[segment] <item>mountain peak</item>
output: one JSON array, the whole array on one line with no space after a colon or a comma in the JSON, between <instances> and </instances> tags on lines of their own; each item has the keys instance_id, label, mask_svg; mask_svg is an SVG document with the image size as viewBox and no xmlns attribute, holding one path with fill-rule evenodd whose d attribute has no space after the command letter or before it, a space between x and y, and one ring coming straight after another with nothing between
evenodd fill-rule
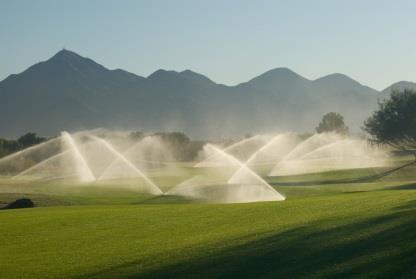
<instances>
[{"instance_id":1,"label":"mountain peak","mask_svg":"<svg viewBox=\"0 0 416 279\"><path fill-rule=\"evenodd\" d=\"M212 80L205 76L196 72L195 72L188 69L179 73L179 75L188 79L200 82L201 83L214 84L214 82Z\"/></svg>"},{"instance_id":2,"label":"mountain peak","mask_svg":"<svg viewBox=\"0 0 416 279\"><path fill-rule=\"evenodd\" d=\"M277 78L275 77L281 78L285 78L304 79L305 81L305 78L288 68L284 67L278 67L280 68L275 68L268 71L253 79L262 78Z\"/></svg>"},{"instance_id":3,"label":"mountain peak","mask_svg":"<svg viewBox=\"0 0 416 279\"><path fill-rule=\"evenodd\" d=\"M267 73L277 73L292 74L299 75L290 69L286 67L278 67L276 68L272 69L266 72Z\"/></svg>"},{"instance_id":4,"label":"mountain peak","mask_svg":"<svg viewBox=\"0 0 416 279\"><path fill-rule=\"evenodd\" d=\"M201 85L205 85L216 84L208 78L201 74L194 72L190 70L185 70L181 72L170 70L158 69L160 70L157 70L147 77L147 79L154 81L175 82L175 83L179 81L185 81L189 83L192 83Z\"/></svg>"},{"instance_id":5,"label":"mountain peak","mask_svg":"<svg viewBox=\"0 0 416 279\"><path fill-rule=\"evenodd\" d=\"M70 59L77 58L75 59L83 58L78 54L72 51L68 50L64 48L62 50L58 51L55 55L50 58L53 59Z\"/></svg>"},{"instance_id":6,"label":"mountain peak","mask_svg":"<svg viewBox=\"0 0 416 279\"><path fill-rule=\"evenodd\" d=\"M188 76L202 76L202 75L191 70L187 69L185 70L180 72L181 75Z\"/></svg>"},{"instance_id":7,"label":"mountain peak","mask_svg":"<svg viewBox=\"0 0 416 279\"><path fill-rule=\"evenodd\" d=\"M339 90L355 92L359 92L364 90L369 93L375 94L379 92L374 89L369 87L362 84L350 77L344 74L338 73L334 73L322 77L317 79L313 81L317 86L326 88L334 91Z\"/></svg>"},{"instance_id":8,"label":"mountain peak","mask_svg":"<svg viewBox=\"0 0 416 279\"><path fill-rule=\"evenodd\" d=\"M416 90L416 84L415 82L407 81L401 81L394 83L382 91L384 93L390 94L392 90L398 90L411 89Z\"/></svg>"},{"instance_id":9,"label":"mountain peak","mask_svg":"<svg viewBox=\"0 0 416 279\"><path fill-rule=\"evenodd\" d=\"M288 68L284 67L278 67L265 72L258 77L265 76L275 76L292 77L300 78L304 79L304 78L292 70Z\"/></svg>"},{"instance_id":10,"label":"mountain peak","mask_svg":"<svg viewBox=\"0 0 416 279\"><path fill-rule=\"evenodd\" d=\"M90 73L94 74L94 72L98 71L102 72L103 71L108 71L105 67L91 59L80 55L73 51L68 50L64 48L58 52L48 60L43 63L50 66L48 67L52 67L58 70L63 70L65 71L69 69L74 70L79 73Z\"/></svg>"},{"instance_id":11,"label":"mountain peak","mask_svg":"<svg viewBox=\"0 0 416 279\"><path fill-rule=\"evenodd\" d=\"M66 65L69 64L72 66L77 65L85 67L97 67L101 69L105 68L90 58L84 57L73 51L68 50L64 48L63 49L59 51L53 56L48 60L45 62L56 62L62 65Z\"/></svg>"},{"instance_id":12,"label":"mountain peak","mask_svg":"<svg viewBox=\"0 0 416 279\"><path fill-rule=\"evenodd\" d=\"M339 82L350 82L359 83L350 77L344 74L338 73L332 73L334 74L330 74L317 79L314 81L330 81L328 80Z\"/></svg>"},{"instance_id":13,"label":"mountain peak","mask_svg":"<svg viewBox=\"0 0 416 279\"><path fill-rule=\"evenodd\" d=\"M177 76L179 73L175 71L172 70L158 69L148 76L147 78L151 80L155 80L162 79L173 76Z\"/></svg>"},{"instance_id":14,"label":"mountain peak","mask_svg":"<svg viewBox=\"0 0 416 279\"><path fill-rule=\"evenodd\" d=\"M289 82L291 83L296 82L301 82L299 83L307 82L308 80L290 69L288 68L280 67L268 71L252 79L245 84L259 85L263 86L267 84L268 86L273 85L282 84L280 83Z\"/></svg>"},{"instance_id":15,"label":"mountain peak","mask_svg":"<svg viewBox=\"0 0 416 279\"><path fill-rule=\"evenodd\" d=\"M331 86L362 86L359 82L344 74L338 73L334 73L322 77L315 80L314 82L319 84L323 84Z\"/></svg>"}]
</instances>

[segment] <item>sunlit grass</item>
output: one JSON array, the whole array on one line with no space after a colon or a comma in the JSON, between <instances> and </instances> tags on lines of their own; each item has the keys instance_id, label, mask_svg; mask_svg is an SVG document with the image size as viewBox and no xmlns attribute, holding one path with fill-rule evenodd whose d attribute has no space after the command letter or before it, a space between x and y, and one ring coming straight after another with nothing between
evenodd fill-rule
<instances>
[{"instance_id":1,"label":"sunlit grass","mask_svg":"<svg viewBox=\"0 0 416 279\"><path fill-rule=\"evenodd\" d=\"M1 278L134 278L159 277L194 278L196 273L202 278L259 277L290 278L367 277L413 277L415 273L413 256L416 251L416 202L416 182L415 167L411 166L374 182L319 184L319 180L328 180L357 177L380 171L368 169L338 171L289 177L265 178L270 182L277 181L317 181L312 185L274 186L277 190L287 196L287 201L243 204L202 204L182 197L168 196L151 196L138 193L134 188L134 181L116 180L103 183L82 184L52 181L46 182L32 182L21 180L0 179L0 204L23 197L30 197L38 208L0 211L0 234L2 241L0 248ZM210 171L185 167L178 176L165 176L155 173L150 177L167 188L199 172Z\"/></svg>"}]
</instances>

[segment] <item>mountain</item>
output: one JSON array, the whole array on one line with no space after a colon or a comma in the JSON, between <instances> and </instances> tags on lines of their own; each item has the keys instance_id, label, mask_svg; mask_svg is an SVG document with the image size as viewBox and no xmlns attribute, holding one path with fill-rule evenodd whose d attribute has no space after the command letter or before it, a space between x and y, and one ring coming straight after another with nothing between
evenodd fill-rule
<instances>
[{"instance_id":1,"label":"mountain","mask_svg":"<svg viewBox=\"0 0 416 279\"><path fill-rule=\"evenodd\" d=\"M337 90L345 93L345 92L358 94L362 93L369 94L377 94L377 91L367 86L365 86L356 81L349 77L343 74L338 73L334 73L320 78L315 81L315 83L320 85L327 89L330 89L335 91Z\"/></svg>"},{"instance_id":2,"label":"mountain","mask_svg":"<svg viewBox=\"0 0 416 279\"><path fill-rule=\"evenodd\" d=\"M401 82L397 82L391 85L382 91L382 94L388 96L391 92L392 90L396 90L411 89L416 90L416 84L415 82L405 81L399 81Z\"/></svg>"},{"instance_id":3,"label":"mountain","mask_svg":"<svg viewBox=\"0 0 416 279\"><path fill-rule=\"evenodd\" d=\"M50 59L32 66L22 73L10 76L0 83L0 118L1 134L10 135L16 135L29 130L37 131L43 134L55 134L61 127L71 129L79 129L107 124L106 110L110 104L116 109L118 101L123 94L130 94L129 89L136 87L145 79L121 70L109 70L93 61L66 50L59 52Z\"/></svg>"},{"instance_id":4,"label":"mountain","mask_svg":"<svg viewBox=\"0 0 416 279\"><path fill-rule=\"evenodd\" d=\"M16 136L32 130L42 135L53 135L63 130L77 130L101 127L113 129L129 129L147 131L183 131L196 138L218 138L253 133L286 131L312 131L325 112L336 111L343 115L347 124L354 130L358 130L364 120L376 106L380 93L342 74L333 74L314 80L307 79L287 68L277 68L266 72L246 82L233 86L217 84L204 75L188 70L182 72L162 70L158 70L147 77L142 77L120 69L110 70L88 58L83 57L71 51L62 50L48 60L34 65L18 75L11 75L0 83L0 136Z\"/></svg>"}]
</instances>

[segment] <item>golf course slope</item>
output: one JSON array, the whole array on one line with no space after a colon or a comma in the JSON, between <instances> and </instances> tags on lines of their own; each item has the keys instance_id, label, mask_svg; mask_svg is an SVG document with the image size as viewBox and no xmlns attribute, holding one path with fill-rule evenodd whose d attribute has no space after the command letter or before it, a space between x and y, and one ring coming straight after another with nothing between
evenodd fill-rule
<instances>
[{"instance_id":1,"label":"golf course slope","mask_svg":"<svg viewBox=\"0 0 416 279\"><path fill-rule=\"evenodd\" d=\"M381 277L410 278L416 276L415 260L416 246L416 184L404 184L370 191L342 191L331 193L321 189L324 195L299 195L282 202L273 202L223 205L213 204L120 204L69 206L54 206L0 211L0 233L2 243L0 247L0 278L228 278L232 277L315 278L343 277L358 278Z\"/></svg>"}]
</instances>

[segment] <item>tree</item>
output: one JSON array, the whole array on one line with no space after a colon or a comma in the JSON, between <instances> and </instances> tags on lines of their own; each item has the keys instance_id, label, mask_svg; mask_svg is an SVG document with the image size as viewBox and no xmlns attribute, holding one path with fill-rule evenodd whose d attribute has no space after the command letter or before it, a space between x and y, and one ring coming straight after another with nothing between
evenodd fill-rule
<instances>
[{"instance_id":1,"label":"tree","mask_svg":"<svg viewBox=\"0 0 416 279\"><path fill-rule=\"evenodd\" d=\"M18 151L21 148L16 140L9 140L0 138L0 158L8 155L11 153Z\"/></svg>"},{"instance_id":2,"label":"tree","mask_svg":"<svg viewBox=\"0 0 416 279\"><path fill-rule=\"evenodd\" d=\"M386 144L400 150L412 152L415 156L416 160L416 90L405 89L401 91L393 90L389 99L387 99L379 103L379 107L368 120L365 121L363 129L371 136L370 141L379 144Z\"/></svg>"},{"instance_id":3,"label":"tree","mask_svg":"<svg viewBox=\"0 0 416 279\"><path fill-rule=\"evenodd\" d=\"M36 136L36 133L26 133L26 134L22 136L17 139L18 144L23 148L29 147L40 143L46 140L45 138Z\"/></svg>"},{"instance_id":4,"label":"tree","mask_svg":"<svg viewBox=\"0 0 416 279\"><path fill-rule=\"evenodd\" d=\"M349 128L345 125L343 118L343 116L338 113L332 112L328 112L330 113L325 114L322 119L318 126L316 128L317 133L332 132L336 132L341 134L345 134L348 133Z\"/></svg>"},{"instance_id":5,"label":"tree","mask_svg":"<svg viewBox=\"0 0 416 279\"><path fill-rule=\"evenodd\" d=\"M196 157L198 153L202 148L205 143L200 141L193 141L185 134L181 132L170 132L166 133L159 133L153 134L159 137L171 150L173 155L177 160L182 161L187 161L192 160Z\"/></svg>"},{"instance_id":6,"label":"tree","mask_svg":"<svg viewBox=\"0 0 416 279\"><path fill-rule=\"evenodd\" d=\"M190 143L191 140L190 139L187 135L181 132L172 132L164 133L160 132L162 133L156 133L155 135L159 136L161 139L167 143L172 145L173 146L184 146Z\"/></svg>"}]
</instances>

